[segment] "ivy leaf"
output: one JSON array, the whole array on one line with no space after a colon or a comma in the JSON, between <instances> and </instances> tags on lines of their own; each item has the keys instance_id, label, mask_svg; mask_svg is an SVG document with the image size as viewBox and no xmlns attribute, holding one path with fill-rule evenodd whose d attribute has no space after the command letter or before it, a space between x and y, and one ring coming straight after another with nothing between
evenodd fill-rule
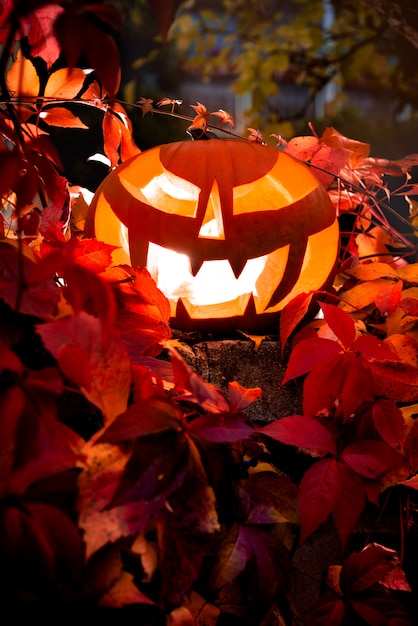
<instances>
[{"instance_id":1,"label":"ivy leaf","mask_svg":"<svg viewBox=\"0 0 418 626\"><path fill-rule=\"evenodd\" d=\"M242 386L236 381L228 382L228 400L230 412L233 414L239 413L245 409L262 395L262 389L258 387L249 389Z\"/></svg>"},{"instance_id":2,"label":"ivy leaf","mask_svg":"<svg viewBox=\"0 0 418 626\"><path fill-rule=\"evenodd\" d=\"M212 413L192 420L188 426L188 432L206 440L221 443L241 441L250 437L255 432L249 424L245 423L241 417L228 414L216 413Z\"/></svg>"},{"instance_id":3,"label":"ivy leaf","mask_svg":"<svg viewBox=\"0 0 418 626\"><path fill-rule=\"evenodd\" d=\"M70 128L87 129L88 127L82 122L80 118L64 107L53 106L53 107L44 108L39 117L48 124L54 126L65 128Z\"/></svg>"},{"instance_id":4,"label":"ivy leaf","mask_svg":"<svg viewBox=\"0 0 418 626\"><path fill-rule=\"evenodd\" d=\"M356 594L365 591L375 584L381 581L386 575L398 562L396 551L375 543L370 543L360 552L353 552L345 561L341 570L340 581L341 589L346 592L352 594Z\"/></svg>"},{"instance_id":5,"label":"ivy leaf","mask_svg":"<svg viewBox=\"0 0 418 626\"><path fill-rule=\"evenodd\" d=\"M45 320L51 320L56 312L59 299L59 291L51 274L47 277L42 277L38 279L36 258L31 250L24 246L20 249L15 245L6 241L0 241L0 296L13 310ZM21 284L23 278L25 283Z\"/></svg>"},{"instance_id":6,"label":"ivy leaf","mask_svg":"<svg viewBox=\"0 0 418 626\"><path fill-rule=\"evenodd\" d=\"M197 101L197 105L189 105L194 109L197 114L193 120L192 124L188 128L187 130L196 129L201 129L202 135L207 129L209 124L210 114L204 105L198 102Z\"/></svg>"},{"instance_id":7,"label":"ivy leaf","mask_svg":"<svg viewBox=\"0 0 418 626\"><path fill-rule=\"evenodd\" d=\"M184 360L176 350L170 350L170 355L173 371L176 391L182 391L183 393L180 399L186 399L189 401L197 403L207 411L215 413L228 413L228 404L220 389L211 384L204 381Z\"/></svg>"},{"instance_id":8,"label":"ivy leaf","mask_svg":"<svg viewBox=\"0 0 418 626\"><path fill-rule=\"evenodd\" d=\"M108 543L113 543L121 538L134 535L144 530L150 517L157 514L164 505L164 500L153 499L149 501L139 500L124 505L113 507L109 506L118 485L130 455L128 451L123 450L119 447L108 444L87 444L83 450L84 459L83 470L79 477L79 485L77 505L79 513L79 526L83 531L86 548L86 557L88 558Z\"/></svg>"},{"instance_id":9,"label":"ivy leaf","mask_svg":"<svg viewBox=\"0 0 418 626\"><path fill-rule=\"evenodd\" d=\"M337 530L343 546L345 545L348 538L355 526L366 504L366 494L361 477L344 463L338 463L338 467L340 476L341 491L334 507L332 514Z\"/></svg>"},{"instance_id":10,"label":"ivy leaf","mask_svg":"<svg viewBox=\"0 0 418 626\"><path fill-rule=\"evenodd\" d=\"M86 77L90 74L91 70L76 68L71 69L67 68L61 68L50 74L45 87L44 96L47 98L58 99L71 99L75 98L82 88Z\"/></svg>"},{"instance_id":11,"label":"ivy leaf","mask_svg":"<svg viewBox=\"0 0 418 626\"><path fill-rule=\"evenodd\" d=\"M135 439L139 437L162 432L168 430L181 431L181 414L177 408L167 399L158 397L151 397L138 403L133 404L123 413L118 416L105 430L96 441L99 443L120 443Z\"/></svg>"},{"instance_id":12,"label":"ivy leaf","mask_svg":"<svg viewBox=\"0 0 418 626\"><path fill-rule=\"evenodd\" d=\"M329 453L335 456L336 452L335 441L329 430L319 422L314 419L298 416L292 416L282 418L273 422L262 428L259 432L283 443L306 449L324 454Z\"/></svg>"},{"instance_id":13,"label":"ivy leaf","mask_svg":"<svg viewBox=\"0 0 418 626\"><path fill-rule=\"evenodd\" d=\"M40 81L34 65L31 60L24 57L20 49L17 52L16 58L7 73L6 78L6 84L11 96L18 98L23 101L35 102L40 90Z\"/></svg>"},{"instance_id":14,"label":"ivy leaf","mask_svg":"<svg viewBox=\"0 0 418 626\"><path fill-rule=\"evenodd\" d=\"M103 413L106 423L110 423L115 417L126 410L131 380L130 362L126 346L114 331L107 345L103 345L102 338L102 325L99 320L81 311L79 315L73 316L37 326L36 329L47 348L59 362L61 351L64 346L69 345L75 346L84 353L90 364L91 377L89 388L82 386L81 390L88 400L98 407ZM68 368L67 355L65 355L65 363L64 367ZM74 363L74 368L78 364Z\"/></svg>"},{"instance_id":15,"label":"ivy leaf","mask_svg":"<svg viewBox=\"0 0 418 626\"><path fill-rule=\"evenodd\" d=\"M323 310L324 316L331 330L341 342L345 349L349 349L355 339L356 333L354 322L350 316L343 310L333 305L324 303L320 303L321 309Z\"/></svg>"},{"instance_id":16,"label":"ivy leaf","mask_svg":"<svg viewBox=\"0 0 418 626\"><path fill-rule=\"evenodd\" d=\"M341 353L341 346L335 341L318 337L312 337L301 341L294 347L291 353L286 371L282 383L283 386L288 380L302 376L319 366L340 357Z\"/></svg>"},{"instance_id":17,"label":"ivy leaf","mask_svg":"<svg viewBox=\"0 0 418 626\"><path fill-rule=\"evenodd\" d=\"M369 367L373 376L374 384L375 394L379 396L385 397L395 402L418 402L418 369L408 363L393 360L381 361L374 360L369 362Z\"/></svg>"},{"instance_id":18,"label":"ivy leaf","mask_svg":"<svg viewBox=\"0 0 418 626\"><path fill-rule=\"evenodd\" d=\"M382 398L378 398L372 408L372 415L374 424L379 434L384 441L393 448L400 450L403 445L406 433L405 424L402 412L392 401Z\"/></svg>"},{"instance_id":19,"label":"ivy leaf","mask_svg":"<svg viewBox=\"0 0 418 626\"><path fill-rule=\"evenodd\" d=\"M328 517L334 509L341 492L341 477L337 461L332 458L326 458L318 461L305 473L300 485L299 502L300 519L301 523L299 544L303 543Z\"/></svg>"},{"instance_id":20,"label":"ivy leaf","mask_svg":"<svg viewBox=\"0 0 418 626\"><path fill-rule=\"evenodd\" d=\"M305 416L312 417L322 410L334 408L340 396L343 385L346 372L344 355L336 354L319 365L306 377L303 387L303 412ZM339 345L335 342L330 342L336 345Z\"/></svg>"},{"instance_id":21,"label":"ivy leaf","mask_svg":"<svg viewBox=\"0 0 418 626\"><path fill-rule=\"evenodd\" d=\"M384 442L363 440L352 443L344 449L341 455L341 459L344 460L351 469L366 478L374 480L378 478L389 469L401 461L401 455L393 450L390 446Z\"/></svg>"},{"instance_id":22,"label":"ivy leaf","mask_svg":"<svg viewBox=\"0 0 418 626\"><path fill-rule=\"evenodd\" d=\"M312 300L313 294L312 292L309 293L303 293L299 294L286 304L281 313L280 320L280 338L282 353L290 335L307 313Z\"/></svg>"}]
</instances>

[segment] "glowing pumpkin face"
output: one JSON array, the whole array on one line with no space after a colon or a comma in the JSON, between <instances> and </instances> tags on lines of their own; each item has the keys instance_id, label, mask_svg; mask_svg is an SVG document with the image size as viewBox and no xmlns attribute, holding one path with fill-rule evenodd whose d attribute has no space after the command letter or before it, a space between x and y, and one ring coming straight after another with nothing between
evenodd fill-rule
<instances>
[{"instance_id":1,"label":"glowing pumpkin face","mask_svg":"<svg viewBox=\"0 0 418 626\"><path fill-rule=\"evenodd\" d=\"M339 235L334 208L327 194L308 167L275 148L242 141L212 139L207 141L184 141L160 146L135 156L111 172L96 192L90 211L90 222L94 221L94 233L97 239L121 247L114 254L114 262L147 267L160 289L170 301L173 326L186 330L194 329L221 330L236 328L251 331L277 329L277 317L284 305L298 293L321 288L329 282L336 263Z\"/></svg>"}]
</instances>

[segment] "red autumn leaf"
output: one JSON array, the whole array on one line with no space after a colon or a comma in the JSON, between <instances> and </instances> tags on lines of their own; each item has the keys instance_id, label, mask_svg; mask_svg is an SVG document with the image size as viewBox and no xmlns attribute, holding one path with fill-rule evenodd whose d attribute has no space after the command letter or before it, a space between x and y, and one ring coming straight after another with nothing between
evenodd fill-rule
<instances>
[{"instance_id":1,"label":"red autumn leaf","mask_svg":"<svg viewBox=\"0 0 418 626\"><path fill-rule=\"evenodd\" d=\"M52 4L49 2L41 2L39 6L30 12L21 19L21 26L22 34L27 36L31 51L31 55L35 57L40 56L46 63L49 69L58 58L60 53L60 46L54 34L54 23L58 16L63 12L63 8L57 4Z\"/></svg>"},{"instance_id":2,"label":"red autumn leaf","mask_svg":"<svg viewBox=\"0 0 418 626\"><path fill-rule=\"evenodd\" d=\"M340 581L341 589L350 594L355 594L363 592L382 580L386 575L398 562L397 556L395 551L375 543L370 543L360 552L353 552L345 561L341 570Z\"/></svg>"},{"instance_id":3,"label":"red autumn leaf","mask_svg":"<svg viewBox=\"0 0 418 626\"><path fill-rule=\"evenodd\" d=\"M384 578L379 581L381 585L388 589L396 591L412 591L405 574L399 565L395 565L386 575Z\"/></svg>"},{"instance_id":4,"label":"red autumn leaf","mask_svg":"<svg viewBox=\"0 0 418 626\"><path fill-rule=\"evenodd\" d=\"M292 350L287 368L282 383L283 386L288 380L302 376L321 365L325 364L329 361L334 361L336 357L340 358L341 352L341 346L335 341L318 337L313 337L301 341Z\"/></svg>"},{"instance_id":5,"label":"red autumn leaf","mask_svg":"<svg viewBox=\"0 0 418 626\"><path fill-rule=\"evenodd\" d=\"M74 308L75 312L85 311L98 317L101 321L102 338L104 344L108 344L114 331L116 320L116 304L113 292L109 285L102 278L79 263L74 263L66 268L63 275L66 283L65 295Z\"/></svg>"},{"instance_id":6,"label":"red autumn leaf","mask_svg":"<svg viewBox=\"0 0 418 626\"><path fill-rule=\"evenodd\" d=\"M228 414L215 413L200 417L191 421L188 427L188 432L206 440L221 443L234 442L248 439L254 432L253 428L239 417Z\"/></svg>"},{"instance_id":7,"label":"red autumn leaf","mask_svg":"<svg viewBox=\"0 0 418 626\"><path fill-rule=\"evenodd\" d=\"M36 482L75 467L77 463L82 440L76 433L56 419L55 393L42 386L32 384L30 375L25 380L23 400L15 393L10 396L17 400L17 406L10 415L4 414L2 419L10 419L13 415L17 427L14 433L9 431L7 440L2 443L5 447L2 452L6 457L13 454L13 466L9 474L6 486L8 493L23 494L28 488ZM2 426L2 433L6 432ZM19 415L17 409L21 410Z\"/></svg>"},{"instance_id":8,"label":"red autumn leaf","mask_svg":"<svg viewBox=\"0 0 418 626\"><path fill-rule=\"evenodd\" d=\"M160 559L160 569L162 581L160 595L165 607L180 604L201 571L203 560L210 552L214 533L219 530L218 516L215 505L215 497L213 491L209 485L206 473L199 453L193 442L189 440L189 456L184 480L181 485L181 489L177 489L169 498L169 504L158 518L156 526L157 530Z\"/></svg>"},{"instance_id":9,"label":"red autumn leaf","mask_svg":"<svg viewBox=\"0 0 418 626\"><path fill-rule=\"evenodd\" d=\"M281 313L280 320L280 338L282 353L290 335L295 329L299 323L304 317L308 310L312 300L313 294L312 292L308 293L302 293L293 298L290 302L286 304Z\"/></svg>"},{"instance_id":10,"label":"red autumn leaf","mask_svg":"<svg viewBox=\"0 0 418 626\"><path fill-rule=\"evenodd\" d=\"M185 480L189 458L189 443L184 434L176 430L166 430L149 437L145 441L141 438L136 439L131 447L132 451L114 492L109 508L117 507L143 500L165 499L171 496Z\"/></svg>"},{"instance_id":11,"label":"red autumn leaf","mask_svg":"<svg viewBox=\"0 0 418 626\"><path fill-rule=\"evenodd\" d=\"M109 506L129 457L129 454L117 446L112 446L108 444L93 445L87 444L83 450L84 462L83 470L80 475L77 508L79 512L79 526L83 530L86 547L86 559L107 543L116 541L122 537L132 536L144 531L150 517L157 514L164 504L164 500L140 501L132 502L122 506L109 508Z\"/></svg>"},{"instance_id":12,"label":"red autumn leaf","mask_svg":"<svg viewBox=\"0 0 418 626\"><path fill-rule=\"evenodd\" d=\"M324 303L320 303L321 308L324 312L324 316L330 328L340 341L345 349L349 349L355 339L356 333L354 322L352 318L343 310L333 305Z\"/></svg>"},{"instance_id":13,"label":"red autumn leaf","mask_svg":"<svg viewBox=\"0 0 418 626\"><path fill-rule=\"evenodd\" d=\"M151 397L138 404L133 404L123 413L116 418L104 431L97 440L98 443L110 443L114 444L135 439L139 437L162 432L166 430L170 430L181 431L181 412L167 399L156 397Z\"/></svg>"},{"instance_id":14,"label":"red autumn leaf","mask_svg":"<svg viewBox=\"0 0 418 626\"><path fill-rule=\"evenodd\" d=\"M0 241L0 296L11 308L27 315L31 315L41 319L49 320L55 315L59 298L59 291L52 277L37 280L35 257L30 249L24 246L20 249L15 245L6 241Z\"/></svg>"},{"instance_id":15,"label":"red autumn leaf","mask_svg":"<svg viewBox=\"0 0 418 626\"><path fill-rule=\"evenodd\" d=\"M399 303L399 307L404 311L406 315L410 315L416 317L418 317L418 299L414 298L403 298Z\"/></svg>"},{"instance_id":16,"label":"red autumn leaf","mask_svg":"<svg viewBox=\"0 0 418 626\"><path fill-rule=\"evenodd\" d=\"M39 115L40 119L50 125L65 128L72 128L87 129L88 127L82 122L80 118L75 115L69 110L63 107L54 106L52 107L44 108L42 112Z\"/></svg>"},{"instance_id":17,"label":"red autumn leaf","mask_svg":"<svg viewBox=\"0 0 418 626\"><path fill-rule=\"evenodd\" d=\"M365 440L352 443L344 449L341 455L341 459L344 460L351 469L366 478L372 479L376 479L392 467L401 461L401 455L393 450L389 445L384 442L372 440Z\"/></svg>"},{"instance_id":18,"label":"red autumn leaf","mask_svg":"<svg viewBox=\"0 0 418 626\"><path fill-rule=\"evenodd\" d=\"M245 409L262 395L262 389L258 387L249 389L242 386L236 381L228 382L228 399L229 409L232 414L238 413L245 410Z\"/></svg>"},{"instance_id":19,"label":"red autumn leaf","mask_svg":"<svg viewBox=\"0 0 418 626\"><path fill-rule=\"evenodd\" d=\"M370 149L370 145L366 143L351 139L346 137L340 133L333 127L327 127L321 137L320 141L331 147L336 148L343 149L346 154L349 165L354 169L360 167L363 163L365 158L369 157Z\"/></svg>"},{"instance_id":20,"label":"red autumn leaf","mask_svg":"<svg viewBox=\"0 0 418 626\"><path fill-rule=\"evenodd\" d=\"M418 164L418 154L412 154L396 160L392 160L381 158L368 157L363 162L363 166L368 169L372 173L381 176L385 174L392 176L401 176L409 172L410 169Z\"/></svg>"},{"instance_id":21,"label":"red autumn leaf","mask_svg":"<svg viewBox=\"0 0 418 626\"><path fill-rule=\"evenodd\" d=\"M299 159L313 165L313 172L326 189L346 163L346 155L340 146L332 147L313 136L303 136L301 137L296 137L290 140L287 145L285 151Z\"/></svg>"},{"instance_id":22,"label":"red autumn leaf","mask_svg":"<svg viewBox=\"0 0 418 626\"><path fill-rule=\"evenodd\" d=\"M380 339L372 335L366 334L368 335L361 335L354 340L351 349L354 352L360 352L365 355L368 359L381 360L393 360L397 359L396 353L391 349L390 344L386 343Z\"/></svg>"},{"instance_id":23,"label":"red autumn leaf","mask_svg":"<svg viewBox=\"0 0 418 626\"><path fill-rule=\"evenodd\" d=\"M399 305L403 287L403 283L400 279L396 281L386 281L378 291L375 296L375 303L380 313L386 316L391 315Z\"/></svg>"},{"instance_id":24,"label":"red autumn leaf","mask_svg":"<svg viewBox=\"0 0 418 626\"><path fill-rule=\"evenodd\" d=\"M398 450L402 448L405 436L405 424L402 412L392 401L382 398L378 398L373 406L372 411L373 422L381 438L390 446Z\"/></svg>"},{"instance_id":25,"label":"red autumn leaf","mask_svg":"<svg viewBox=\"0 0 418 626\"><path fill-rule=\"evenodd\" d=\"M122 337L127 343L132 361L139 364L144 356L156 356L162 351L162 342L170 338L171 332L168 322L170 315L170 307L167 299L158 288L146 269L140 269L134 270L127 266L109 267L104 276L113 287L116 293L118 308L118 323Z\"/></svg>"},{"instance_id":26,"label":"red autumn leaf","mask_svg":"<svg viewBox=\"0 0 418 626\"><path fill-rule=\"evenodd\" d=\"M348 419L354 416L356 410L366 401L372 401L374 397L373 379L365 363L354 354L350 352L343 356L344 361L345 373L340 395L341 405L345 418Z\"/></svg>"},{"instance_id":27,"label":"red autumn leaf","mask_svg":"<svg viewBox=\"0 0 418 626\"><path fill-rule=\"evenodd\" d=\"M100 409L103 413L106 423L110 423L115 417L126 410L130 389L131 378L130 363L125 343L121 341L115 329L111 333L108 344L103 344L102 338L103 330L100 320L81 311L79 315L57 320L52 323L43 324L36 327L47 349L59 360L60 352L65 345L74 345L84 352L90 363L91 377L91 385L90 389L83 387L81 389L86 398Z\"/></svg>"},{"instance_id":28,"label":"red autumn leaf","mask_svg":"<svg viewBox=\"0 0 418 626\"><path fill-rule=\"evenodd\" d=\"M340 474L341 491L334 507L332 514L337 530L343 546L345 546L347 540L350 534L353 530L358 520L366 505L366 495L363 483L362 478L343 463L338 463L338 467Z\"/></svg>"},{"instance_id":29,"label":"red autumn leaf","mask_svg":"<svg viewBox=\"0 0 418 626\"><path fill-rule=\"evenodd\" d=\"M228 404L221 390L217 388L213 385L204 381L184 360L176 350L170 350L170 356L173 369L175 384L175 391L179 391L183 392L179 399L184 399L198 404L207 411L215 413L228 413Z\"/></svg>"},{"instance_id":30,"label":"red autumn leaf","mask_svg":"<svg viewBox=\"0 0 418 626\"><path fill-rule=\"evenodd\" d=\"M76 239L76 245L72 251L75 261L95 273L100 273L105 271L112 262L111 252L116 249L116 246L97 241L96 239Z\"/></svg>"},{"instance_id":31,"label":"red autumn leaf","mask_svg":"<svg viewBox=\"0 0 418 626\"><path fill-rule=\"evenodd\" d=\"M337 354L320 364L306 377L303 387L303 412L306 417L314 417L320 410L334 408L340 396L343 385L346 372L345 363L343 355Z\"/></svg>"},{"instance_id":32,"label":"red autumn leaf","mask_svg":"<svg viewBox=\"0 0 418 626\"><path fill-rule=\"evenodd\" d=\"M314 419L298 416L290 416L281 418L260 429L259 432L283 443L325 454L325 453L336 454L336 448L335 441L328 429L319 422Z\"/></svg>"},{"instance_id":33,"label":"red autumn leaf","mask_svg":"<svg viewBox=\"0 0 418 626\"><path fill-rule=\"evenodd\" d=\"M90 391L92 382L92 378L89 359L85 352L77 345L66 344L58 351L58 360L60 368L64 376L81 388L83 387L88 391Z\"/></svg>"},{"instance_id":34,"label":"red autumn leaf","mask_svg":"<svg viewBox=\"0 0 418 626\"><path fill-rule=\"evenodd\" d=\"M341 492L341 478L337 461L332 458L326 458L318 461L305 473L300 485L299 502L300 519L301 523L299 543L302 543L318 528L321 523L325 521L334 509Z\"/></svg>"},{"instance_id":35,"label":"red autumn leaf","mask_svg":"<svg viewBox=\"0 0 418 626\"><path fill-rule=\"evenodd\" d=\"M393 360L381 361L374 360L369 362L369 367L374 379L375 394L379 396L385 397L395 402L418 402L418 369L408 363Z\"/></svg>"},{"instance_id":36,"label":"red autumn leaf","mask_svg":"<svg viewBox=\"0 0 418 626\"><path fill-rule=\"evenodd\" d=\"M51 203L42 210L42 218L40 226L40 233L46 240L62 242L65 240L64 232L68 219L70 202L70 198L67 180L63 177L54 175L48 180L48 192L54 186L53 191L54 195L51 199Z\"/></svg>"}]
</instances>

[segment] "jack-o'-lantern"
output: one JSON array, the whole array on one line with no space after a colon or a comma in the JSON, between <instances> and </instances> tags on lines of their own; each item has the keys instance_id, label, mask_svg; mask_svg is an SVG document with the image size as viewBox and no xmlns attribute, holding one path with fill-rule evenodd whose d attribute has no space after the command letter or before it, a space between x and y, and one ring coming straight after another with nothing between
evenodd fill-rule
<instances>
[{"instance_id":1,"label":"jack-o'-lantern","mask_svg":"<svg viewBox=\"0 0 418 626\"><path fill-rule=\"evenodd\" d=\"M109 174L97 191L91 205L87 235L120 247L114 254L113 261L147 268L171 304L172 326L182 329L224 330L234 328L251 331L277 330L277 318L284 305L298 293L322 288L329 283L336 263L339 243L339 232L334 208L325 190L307 166L278 149L245 141L212 139L205 141L183 141L155 147L126 161Z\"/></svg>"}]
</instances>

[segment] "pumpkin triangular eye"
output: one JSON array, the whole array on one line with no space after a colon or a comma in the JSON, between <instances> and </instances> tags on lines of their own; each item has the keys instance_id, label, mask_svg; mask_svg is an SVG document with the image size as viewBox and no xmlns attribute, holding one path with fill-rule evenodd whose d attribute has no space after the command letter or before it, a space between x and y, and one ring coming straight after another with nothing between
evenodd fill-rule
<instances>
[{"instance_id":1,"label":"pumpkin triangular eye","mask_svg":"<svg viewBox=\"0 0 418 626\"><path fill-rule=\"evenodd\" d=\"M199 238L216 239L225 240L224 226L222 214L222 210L217 183L215 179L209 197L207 207L198 236Z\"/></svg>"}]
</instances>

